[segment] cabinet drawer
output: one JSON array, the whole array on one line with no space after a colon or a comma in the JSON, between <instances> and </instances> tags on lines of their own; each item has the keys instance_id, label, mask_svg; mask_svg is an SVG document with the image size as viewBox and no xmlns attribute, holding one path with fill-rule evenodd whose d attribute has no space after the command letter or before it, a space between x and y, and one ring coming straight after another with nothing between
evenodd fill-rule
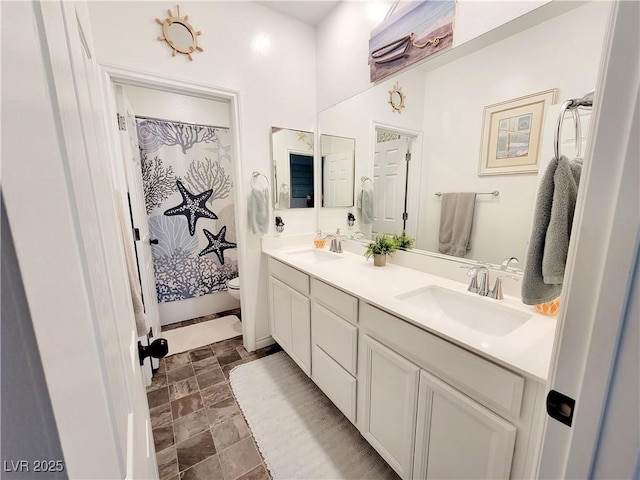
<instances>
[{"instance_id":1,"label":"cabinet drawer","mask_svg":"<svg viewBox=\"0 0 640 480\"><path fill-rule=\"evenodd\" d=\"M352 323L357 323L358 307L358 299L340 290L314 278L312 281L312 295L317 301L339 316Z\"/></svg>"},{"instance_id":2,"label":"cabinet drawer","mask_svg":"<svg viewBox=\"0 0 640 480\"><path fill-rule=\"evenodd\" d=\"M349 323L330 311L322 305L313 300L312 305L312 342L316 344L334 360L352 375L356 375L357 355L357 327Z\"/></svg>"},{"instance_id":3,"label":"cabinet drawer","mask_svg":"<svg viewBox=\"0 0 640 480\"><path fill-rule=\"evenodd\" d=\"M281 281L304 295L308 296L310 291L309 280L309 276L293 268L270 257L269 256L268 261L269 274L277 278Z\"/></svg>"},{"instance_id":4,"label":"cabinet drawer","mask_svg":"<svg viewBox=\"0 0 640 480\"><path fill-rule=\"evenodd\" d=\"M320 348L314 344L312 356L312 378L315 383L351 422L355 424L356 416L356 379L343 369Z\"/></svg>"},{"instance_id":5,"label":"cabinet drawer","mask_svg":"<svg viewBox=\"0 0 640 480\"><path fill-rule=\"evenodd\" d=\"M478 356L368 304L362 302L360 308L360 328L394 350L494 411L513 418L519 418L521 409L524 385L524 378L506 369Z\"/></svg>"}]
</instances>

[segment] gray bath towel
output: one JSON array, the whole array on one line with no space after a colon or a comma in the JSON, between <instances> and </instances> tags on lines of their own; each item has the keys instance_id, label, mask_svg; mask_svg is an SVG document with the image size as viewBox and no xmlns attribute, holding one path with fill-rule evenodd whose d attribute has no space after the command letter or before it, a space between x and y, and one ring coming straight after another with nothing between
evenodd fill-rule
<instances>
[{"instance_id":1,"label":"gray bath towel","mask_svg":"<svg viewBox=\"0 0 640 480\"><path fill-rule=\"evenodd\" d=\"M441 210L439 240L439 252L445 254L460 257L464 257L470 248L470 238L472 227L475 207L476 193L458 193L443 193L441 197Z\"/></svg>"},{"instance_id":2,"label":"gray bath towel","mask_svg":"<svg viewBox=\"0 0 640 480\"><path fill-rule=\"evenodd\" d=\"M253 234L266 234L268 231L269 209L269 191L268 187L263 187L256 185L252 185L248 206L249 221Z\"/></svg>"},{"instance_id":3,"label":"gray bath towel","mask_svg":"<svg viewBox=\"0 0 640 480\"><path fill-rule=\"evenodd\" d=\"M522 289L522 302L528 305L534 305L552 301L560 295L562 288L576 201L582 166L582 159L570 161L563 155L561 158L552 160L544 174L538 192L532 229L524 271Z\"/></svg>"}]
</instances>

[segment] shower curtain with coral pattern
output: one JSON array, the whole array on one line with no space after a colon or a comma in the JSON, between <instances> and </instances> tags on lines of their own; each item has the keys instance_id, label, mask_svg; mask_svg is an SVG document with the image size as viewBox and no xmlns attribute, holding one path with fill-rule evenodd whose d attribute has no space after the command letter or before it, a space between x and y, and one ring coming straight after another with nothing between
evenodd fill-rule
<instances>
[{"instance_id":1,"label":"shower curtain with coral pattern","mask_svg":"<svg viewBox=\"0 0 640 480\"><path fill-rule=\"evenodd\" d=\"M159 242L152 246L158 302L162 303L191 298L226 290L226 281L238 276L238 270L231 174L232 160L230 141L231 137L227 129L168 121L137 118L137 129L142 165L144 195L151 237Z\"/></svg>"}]
</instances>

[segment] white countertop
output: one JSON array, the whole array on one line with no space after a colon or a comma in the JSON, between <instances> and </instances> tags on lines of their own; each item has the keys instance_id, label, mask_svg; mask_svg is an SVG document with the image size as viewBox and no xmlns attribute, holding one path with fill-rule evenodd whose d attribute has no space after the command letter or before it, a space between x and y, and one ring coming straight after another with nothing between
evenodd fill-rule
<instances>
[{"instance_id":1,"label":"white countertop","mask_svg":"<svg viewBox=\"0 0 640 480\"><path fill-rule=\"evenodd\" d=\"M467 292L467 284L388 263L385 267L374 267L372 258L367 261L364 256L345 252L338 260L314 263L305 262L288 252L313 248L313 246L293 247L262 250L265 254L296 268L316 278L343 290L416 326L537 381L546 382L548 374L556 326L556 318L539 314L530 306L522 304L519 298L507 296L501 301ZM425 310L408 302L395 298L396 296L429 285L436 285L520 311L531 315L531 319L508 334L498 337L482 333L440 316L425 314Z\"/></svg>"}]
</instances>

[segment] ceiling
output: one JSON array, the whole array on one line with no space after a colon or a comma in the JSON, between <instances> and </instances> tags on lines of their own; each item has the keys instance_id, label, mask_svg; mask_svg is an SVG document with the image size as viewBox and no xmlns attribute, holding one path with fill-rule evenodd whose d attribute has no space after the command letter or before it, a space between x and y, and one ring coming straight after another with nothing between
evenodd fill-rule
<instances>
[{"instance_id":1,"label":"ceiling","mask_svg":"<svg viewBox=\"0 0 640 480\"><path fill-rule=\"evenodd\" d=\"M271 8L291 17L313 26L317 26L335 7L340 1L329 0L323 1L282 1L258 0L258 2L267 7Z\"/></svg>"}]
</instances>

